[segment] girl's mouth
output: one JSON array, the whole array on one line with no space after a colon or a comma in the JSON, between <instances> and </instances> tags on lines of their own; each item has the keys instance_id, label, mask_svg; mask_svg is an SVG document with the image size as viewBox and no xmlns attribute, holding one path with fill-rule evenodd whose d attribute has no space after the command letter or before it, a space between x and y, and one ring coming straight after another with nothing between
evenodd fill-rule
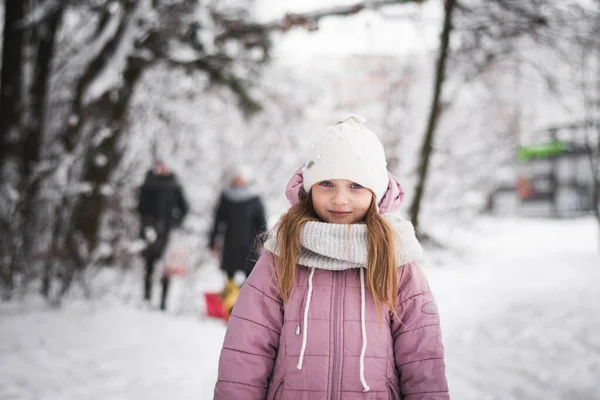
<instances>
[{"instance_id":1,"label":"girl's mouth","mask_svg":"<svg viewBox=\"0 0 600 400\"><path fill-rule=\"evenodd\" d=\"M345 216L351 214L351 211L337 211L329 210L330 213L336 216Z\"/></svg>"}]
</instances>

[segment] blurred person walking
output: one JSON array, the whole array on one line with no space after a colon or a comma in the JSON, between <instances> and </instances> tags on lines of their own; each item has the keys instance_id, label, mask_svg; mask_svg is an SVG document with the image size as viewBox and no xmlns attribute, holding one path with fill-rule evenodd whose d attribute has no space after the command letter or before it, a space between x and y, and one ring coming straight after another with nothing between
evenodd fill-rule
<instances>
[{"instance_id":1,"label":"blurred person walking","mask_svg":"<svg viewBox=\"0 0 600 400\"><path fill-rule=\"evenodd\" d=\"M183 190L175 174L161 161L157 161L146 174L145 180L141 188L137 210L140 215L140 237L146 242L146 246L142 253L145 260L144 301L150 301L152 296L152 279L155 269L156 262L162 257L169 240L171 230L181 226L188 211L188 204L185 198ZM163 274L161 278L162 290L160 305L161 310L165 310L170 281L168 274Z\"/></svg>"},{"instance_id":2,"label":"blurred person walking","mask_svg":"<svg viewBox=\"0 0 600 400\"><path fill-rule=\"evenodd\" d=\"M209 247L211 252L220 262L220 267L227 276L227 282L222 295L225 307L230 311L243 280L250 274L259 256L260 239L266 230L266 220L263 202L261 198L251 169L245 165L239 165L231 170L229 184L222 192L219 199L209 240Z\"/></svg>"}]
</instances>

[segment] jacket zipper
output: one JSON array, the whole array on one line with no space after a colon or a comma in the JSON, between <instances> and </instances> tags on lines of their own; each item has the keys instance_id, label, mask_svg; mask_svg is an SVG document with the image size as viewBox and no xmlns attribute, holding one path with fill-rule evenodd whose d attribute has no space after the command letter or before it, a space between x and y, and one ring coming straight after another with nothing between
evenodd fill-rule
<instances>
[{"instance_id":1,"label":"jacket zipper","mask_svg":"<svg viewBox=\"0 0 600 400\"><path fill-rule=\"evenodd\" d=\"M395 391L390 383L388 383L390 382L386 383L388 389L389 397L390 400L396 400L397 398Z\"/></svg>"},{"instance_id":2,"label":"jacket zipper","mask_svg":"<svg viewBox=\"0 0 600 400\"><path fill-rule=\"evenodd\" d=\"M282 380L278 385L273 397L273 400L278 400L281 396L280 397L282 390L282 386L283 388L284 381Z\"/></svg>"},{"instance_id":3,"label":"jacket zipper","mask_svg":"<svg viewBox=\"0 0 600 400\"><path fill-rule=\"evenodd\" d=\"M340 277L343 277L343 274L338 273L334 273L337 281L335 285L335 307L333 311L335 314L334 337L335 343L334 343L333 366L332 392L331 396L331 400L337 400L337 392L339 377L339 369L340 347L341 341L339 337L340 333L341 318L340 301L341 294L340 285Z\"/></svg>"}]
</instances>

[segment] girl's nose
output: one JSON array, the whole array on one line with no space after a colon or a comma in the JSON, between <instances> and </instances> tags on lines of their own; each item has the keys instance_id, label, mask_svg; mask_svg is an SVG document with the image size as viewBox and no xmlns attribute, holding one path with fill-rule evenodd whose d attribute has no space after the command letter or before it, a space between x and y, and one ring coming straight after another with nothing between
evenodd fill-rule
<instances>
[{"instance_id":1,"label":"girl's nose","mask_svg":"<svg viewBox=\"0 0 600 400\"><path fill-rule=\"evenodd\" d=\"M336 192L333 199L333 203L337 205L343 205L348 203L348 198L347 194L343 191L336 191Z\"/></svg>"}]
</instances>

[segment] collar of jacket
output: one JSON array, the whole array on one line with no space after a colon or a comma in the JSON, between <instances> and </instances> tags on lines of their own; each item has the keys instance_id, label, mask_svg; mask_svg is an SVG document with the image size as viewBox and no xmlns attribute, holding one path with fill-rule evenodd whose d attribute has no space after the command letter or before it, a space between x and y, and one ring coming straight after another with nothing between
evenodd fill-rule
<instances>
[{"instance_id":1,"label":"collar of jacket","mask_svg":"<svg viewBox=\"0 0 600 400\"><path fill-rule=\"evenodd\" d=\"M230 186L226 187L223 191L223 196L228 200L235 203L240 202L244 202L253 198L259 197L259 192L257 184L252 182L247 185L238 187L234 186Z\"/></svg>"}]
</instances>

